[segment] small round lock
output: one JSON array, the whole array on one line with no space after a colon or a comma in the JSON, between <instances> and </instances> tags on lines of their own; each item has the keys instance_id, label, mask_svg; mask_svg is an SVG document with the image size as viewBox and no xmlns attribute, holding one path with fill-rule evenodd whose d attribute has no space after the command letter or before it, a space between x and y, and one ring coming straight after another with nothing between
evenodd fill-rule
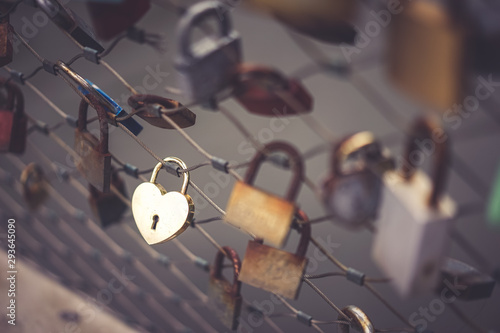
<instances>
[{"instance_id":1,"label":"small round lock","mask_svg":"<svg viewBox=\"0 0 500 333\"><path fill-rule=\"evenodd\" d=\"M359 308L355 306L351 305L342 309L342 311L350 320L350 324L340 323L338 325L338 331L341 333L349 333L351 328L358 332L367 333L375 333L375 329L371 321L365 313ZM340 315L338 317L339 321L345 320L344 316Z\"/></svg>"},{"instance_id":2,"label":"small round lock","mask_svg":"<svg viewBox=\"0 0 500 333\"><path fill-rule=\"evenodd\" d=\"M381 164L384 158L379 145L371 132L359 132L342 139L335 147L332 155L331 166L331 173L322 185L322 200L327 211L334 216L335 221L350 229L356 229L375 219L381 196L382 181L379 174L374 171L374 165ZM360 156L354 164L348 164L356 154Z\"/></svg>"},{"instance_id":3,"label":"small round lock","mask_svg":"<svg viewBox=\"0 0 500 333\"><path fill-rule=\"evenodd\" d=\"M164 164L160 162L154 168L150 181L140 184L134 192L132 199L132 212L139 231L148 244L157 244L165 242L178 236L188 228L193 219L194 213L194 203L191 197L187 194L187 190L189 183L189 172L183 172L183 183L180 191L175 191L167 192L163 186L156 182L158 174ZM167 157L162 161L176 163L181 169L187 169L186 164L180 159L176 157Z\"/></svg>"},{"instance_id":4,"label":"small round lock","mask_svg":"<svg viewBox=\"0 0 500 333\"><path fill-rule=\"evenodd\" d=\"M21 185L22 183L23 196L30 210L34 211L41 205L45 202L49 195L48 188L48 184L44 173L42 168L38 164L34 163L31 163L25 167L21 174L20 179Z\"/></svg>"}]
</instances>

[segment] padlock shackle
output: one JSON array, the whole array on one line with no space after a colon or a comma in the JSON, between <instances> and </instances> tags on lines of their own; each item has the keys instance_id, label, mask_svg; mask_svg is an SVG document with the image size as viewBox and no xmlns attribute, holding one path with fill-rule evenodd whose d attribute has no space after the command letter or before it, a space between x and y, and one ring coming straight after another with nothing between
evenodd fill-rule
<instances>
[{"instance_id":1,"label":"padlock shackle","mask_svg":"<svg viewBox=\"0 0 500 333\"><path fill-rule=\"evenodd\" d=\"M351 327L356 331L364 333L375 333L375 329L371 321L367 315L358 307L353 305L349 305L341 310L343 314L351 320L350 324L340 323L338 325L338 333L349 333ZM340 321L344 321L345 319L344 315L339 314L338 319Z\"/></svg>"},{"instance_id":2,"label":"padlock shackle","mask_svg":"<svg viewBox=\"0 0 500 333\"><path fill-rule=\"evenodd\" d=\"M231 18L230 20L229 12L223 3L219 1L203 1L190 6L178 22L177 35L177 39L179 42L179 48L183 57L189 60L194 58L192 51L191 34L194 27L210 16L214 17L220 24L219 36L222 37L229 36L232 28Z\"/></svg>"},{"instance_id":3,"label":"padlock shackle","mask_svg":"<svg viewBox=\"0 0 500 333\"><path fill-rule=\"evenodd\" d=\"M187 169L187 165L180 159L176 157L167 157L162 160L165 162L170 162L174 163L178 165L183 169ZM185 194L186 194L190 179L189 172L183 172L183 182L182 187L180 193ZM157 177L159 172L163 166L163 162L159 162L155 167L153 170L151 177L150 182L156 184Z\"/></svg>"},{"instance_id":4,"label":"padlock shackle","mask_svg":"<svg viewBox=\"0 0 500 333\"><path fill-rule=\"evenodd\" d=\"M232 263L233 267L234 277L231 292L232 296L235 297L240 296L241 282L237 280L240 273L241 267L241 262L238 254L235 250L228 246L221 247L225 251L223 252L220 250L217 252L213 267L211 271L211 277L218 280L223 279L222 271L224 258L227 256Z\"/></svg>"},{"instance_id":5,"label":"padlock shackle","mask_svg":"<svg viewBox=\"0 0 500 333\"><path fill-rule=\"evenodd\" d=\"M311 224L309 223L309 219L308 217L303 210L298 210L297 214L301 220L305 222L306 223L301 224L300 234L301 232L301 234L298 246L296 253L297 256L304 257L306 256L307 250L310 242L311 232Z\"/></svg>"},{"instance_id":6,"label":"padlock shackle","mask_svg":"<svg viewBox=\"0 0 500 333\"><path fill-rule=\"evenodd\" d=\"M274 141L265 145L262 150L258 151L250 163L249 167L244 178L244 182L251 185L254 183L257 173L261 165L266 159L268 154L272 152L283 152L287 154L291 161L291 167L293 175L292 181L285 197L288 201L293 202L296 198L300 189L300 185L304 178L304 166L302 158L297 149L288 143L280 141Z\"/></svg>"},{"instance_id":7,"label":"padlock shackle","mask_svg":"<svg viewBox=\"0 0 500 333\"><path fill-rule=\"evenodd\" d=\"M107 117L107 113L103 106L99 103L95 97L91 95L86 96L94 106L97 113L100 127L100 136L98 150L101 154L108 154L109 145L109 133ZM89 104L83 99L82 99L79 106L79 111L77 127L80 132L87 131L87 116Z\"/></svg>"},{"instance_id":8,"label":"padlock shackle","mask_svg":"<svg viewBox=\"0 0 500 333\"><path fill-rule=\"evenodd\" d=\"M20 88L14 83L10 80L4 77L0 77L0 85L7 90L7 107L9 110L13 110L15 105L14 114L18 117L22 117L24 114L24 97L22 92Z\"/></svg>"},{"instance_id":9,"label":"padlock shackle","mask_svg":"<svg viewBox=\"0 0 500 333\"><path fill-rule=\"evenodd\" d=\"M372 132L367 131L363 131L348 136L340 140L335 146L333 152L331 156L331 166L332 174L338 177L347 176L342 170L342 165L348 156L368 146L378 144Z\"/></svg>"},{"instance_id":10,"label":"padlock shackle","mask_svg":"<svg viewBox=\"0 0 500 333\"><path fill-rule=\"evenodd\" d=\"M406 181L410 181L415 173L417 167L412 161L412 153L420 150L417 140L427 139L432 141L435 145L435 150L433 154L434 163L431 177L433 188L428 203L430 207L436 208L445 188L446 182L447 167L449 162L449 148L448 139L440 142L433 140L434 131L438 130L444 132L440 122L437 118L428 116L423 116L416 119L411 127L404 156L407 164L403 165L401 172L403 177Z\"/></svg>"}]
</instances>

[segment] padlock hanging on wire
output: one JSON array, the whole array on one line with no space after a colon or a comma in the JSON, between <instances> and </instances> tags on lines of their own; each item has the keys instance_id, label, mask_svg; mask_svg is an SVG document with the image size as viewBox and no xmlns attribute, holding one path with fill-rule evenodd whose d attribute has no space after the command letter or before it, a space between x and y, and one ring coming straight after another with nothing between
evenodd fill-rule
<instances>
[{"instance_id":1,"label":"padlock hanging on wire","mask_svg":"<svg viewBox=\"0 0 500 333\"><path fill-rule=\"evenodd\" d=\"M230 14L226 7L222 2L212 0L199 2L189 7L179 21L177 28L178 53L175 59L175 67L178 73L179 83L188 101L210 104L217 101L218 96L230 88L234 73L242 58L240 34L233 29ZM213 34L193 43L192 42L192 35L195 28L205 27L202 24L211 18L218 24L216 32L203 31Z\"/></svg>"},{"instance_id":2,"label":"padlock hanging on wire","mask_svg":"<svg viewBox=\"0 0 500 333\"><path fill-rule=\"evenodd\" d=\"M446 174L448 170L448 148L447 137L443 135L436 138L435 133L444 133L439 120L433 117L420 117L413 123L404 155L405 164L401 170L385 172L384 178L384 193L379 214L377 228L374 238L372 253L373 259L385 275L390 278L397 291L403 297L431 292L435 287L439 276L439 270L447 252L453 219L456 213L456 204L445 192ZM426 159L434 160L433 169L430 178L417 167ZM427 156L419 149L422 143L434 146L432 153Z\"/></svg>"},{"instance_id":3,"label":"padlock hanging on wire","mask_svg":"<svg viewBox=\"0 0 500 333\"><path fill-rule=\"evenodd\" d=\"M247 0L244 2L259 10L266 12L279 21L296 31L324 42L336 44L346 43L353 44L356 36L356 31L352 23L358 12L359 4L357 0Z\"/></svg>"},{"instance_id":4,"label":"padlock hanging on wire","mask_svg":"<svg viewBox=\"0 0 500 333\"><path fill-rule=\"evenodd\" d=\"M10 14L0 18L0 68L12 62L13 56L12 33L12 27L10 24ZM16 4L12 4L3 2L4 3L0 3L0 12L3 13L10 9L11 5L12 6Z\"/></svg>"},{"instance_id":5,"label":"padlock hanging on wire","mask_svg":"<svg viewBox=\"0 0 500 333\"><path fill-rule=\"evenodd\" d=\"M293 218L297 210L295 200L299 192L301 184L304 178L304 166L302 158L297 149L287 143L279 141L274 141L265 145L262 150L257 153L252 160L245 176L244 181L238 181L235 185L227 204L225 219L228 222L278 247L282 247L288 236ZM279 197L264 191L253 186L256 176L261 165L266 159L266 154L275 152L282 152L289 156L293 177L285 198Z\"/></svg>"},{"instance_id":6,"label":"padlock hanging on wire","mask_svg":"<svg viewBox=\"0 0 500 333\"><path fill-rule=\"evenodd\" d=\"M241 283L238 279L241 267L241 263L237 252L228 246L225 246L217 252L213 267L211 268L207 295L210 308L216 313L217 317L225 326L231 330L237 330L239 322L239 317L241 313L242 303L243 300L240 292L241 288ZM234 277L232 283L225 279L222 272L225 254L230 261Z\"/></svg>"},{"instance_id":7,"label":"padlock hanging on wire","mask_svg":"<svg viewBox=\"0 0 500 333\"><path fill-rule=\"evenodd\" d=\"M132 213L138 229L146 242L150 245L162 243L172 239L184 232L193 220L195 208L192 198L187 194L187 190L189 183L189 172L182 172L183 182L181 191L172 191L168 192L161 184L157 183L157 176L163 165L160 161L154 168L150 181L140 184L135 190L132 197ZM163 161L177 164L181 169L187 169L186 164L180 159L176 157L167 157Z\"/></svg>"},{"instance_id":8,"label":"padlock hanging on wire","mask_svg":"<svg viewBox=\"0 0 500 333\"><path fill-rule=\"evenodd\" d=\"M35 211L48 199L49 195L49 184L44 172L40 165L33 163L29 163L23 170L20 177L20 181L22 188L23 197L28 207L31 211Z\"/></svg>"},{"instance_id":9,"label":"padlock hanging on wire","mask_svg":"<svg viewBox=\"0 0 500 333\"><path fill-rule=\"evenodd\" d=\"M487 208L487 219L489 223L493 226L500 226L500 166L499 168L496 177L493 183L490 191L490 195L489 202Z\"/></svg>"},{"instance_id":10,"label":"padlock hanging on wire","mask_svg":"<svg viewBox=\"0 0 500 333\"><path fill-rule=\"evenodd\" d=\"M300 228L300 238L296 253L291 253L262 244L262 240L249 240L243 261L240 275L238 279L244 283L273 293L291 299L297 299L299 294L304 274L308 261L306 255L311 233L311 228L308 217L303 211L299 210L297 214L300 219L304 222Z\"/></svg>"},{"instance_id":11,"label":"padlock hanging on wire","mask_svg":"<svg viewBox=\"0 0 500 333\"><path fill-rule=\"evenodd\" d=\"M27 124L28 120L24 108L24 98L22 92L18 86L4 78L0 78L0 85L2 90L6 90L6 100L1 102L5 103L0 108L0 153L14 153L21 154L25 152L27 133Z\"/></svg>"}]
</instances>

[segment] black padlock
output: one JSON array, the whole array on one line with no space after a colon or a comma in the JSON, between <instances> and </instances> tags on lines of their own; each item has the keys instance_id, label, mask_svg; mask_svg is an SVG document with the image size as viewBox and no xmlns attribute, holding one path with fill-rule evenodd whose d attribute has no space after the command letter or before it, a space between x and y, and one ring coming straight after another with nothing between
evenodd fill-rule
<instances>
[{"instance_id":1,"label":"black padlock","mask_svg":"<svg viewBox=\"0 0 500 333\"><path fill-rule=\"evenodd\" d=\"M27 124L27 117L24 111L24 100L23 95L18 86L4 78L0 78L0 84L7 92L6 105L0 108L0 152L4 153L8 152L13 153L23 153L26 146Z\"/></svg>"}]
</instances>

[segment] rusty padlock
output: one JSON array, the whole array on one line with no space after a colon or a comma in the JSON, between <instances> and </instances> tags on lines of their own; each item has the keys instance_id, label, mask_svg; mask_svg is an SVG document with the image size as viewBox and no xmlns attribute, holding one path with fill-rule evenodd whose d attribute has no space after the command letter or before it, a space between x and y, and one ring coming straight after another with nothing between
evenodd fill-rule
<instances>
[{"instance_id":1,"label":"rusty padlock","mask_svg":"<svg viewBox=\"0 0 500 333\"><path fill-rule=\"evenodd\" d=\"M98 139L87 130L87 119L88 103L82 99L79 108L78 126L75 131L75 151L81 157L77 164L77 168L87 180L90 184L100 191L106 193L110 191L111 171L111 156L108 150L108 138L109 132L108 128L107 115L106 111L93 95L86 96L96 108L100 127L100 138Z\"/></svg>"},{"instance_id":2,"label":"rusty padlock","mask_svg":"<svg viewBox=\"0 0 500 333\"><path fill-rule=\"evenodd\" d=\"M93 186L89 184L89 190L90 194L89 201L90 206L93 213L102 228L106 228L120 222L123 215L128 208L128 205L115 193L112 190L108 193L104 193L100 191ZM128 198L125 183L118 173L112 169L111 172L111 186L114 186L121 196Z\"/></svg>"},{"instance_id":3,"label":"rusty padlock","mask_svg":"<svg viewBox=\"0 0 500 333\"><path fill-rule=\"evenodd\" d=\"M240 294L241 284L238 280L241 264L240 259L236 251L227 246L223 246L224 253L219 250L216 255L214 265L211 270L207 296L208 294L209 303L214 310L219 320L228 328L232 330L236 330L238 326L238 319L241 313L242 299ZM225 252L231 262L234 273L234 278L232 284L224 278L222 274L224 255Z\"/></svg>"},{"instance_id":4,"label":"rusty padlock","mask_svg":"<svg viewBox=\"0 0 500 333\"><path fill-rule=\"evenodd\" d=\"M298 214L301 219L306 222L302 226L300 231L301 235L297 250L295 254L281 250L262 244L262 240L255 240L249 241L243 261L239 281L290 299L296 299L299 293L303 277L308 261L306 255L311 233L311 227L304 212L299 211Z\"/></svg>"},{"instance_id":5,"label":"rusty padlock","mask_svg":"<svg viewBox=\"0 0 500 333\"><path fill-rule=\"evenodd\" d=\"M334 221L349 229L356 229L366 225L376 218L380 200L382 187L381 175L386 169L390 169L392 159L384 154L382 148L371 132L364 131L350 135L341 140L335 147L331 159L331 172L321 185L321 195L324 206L328 212L334 217ZM353 155L360 155L356 164L349 163Z\"/></svg>"},{"instance_id":6,"label":"rusty padlock","mask_svg":"<svg viewBox=\"0 0 500 333\"><path fill-rule=\"evenodd\" d=\"M265 145L263 149L257 153L251 162L246 174L244 181L238 181L235 185L228 202L225 218L226 221L278 247L282 247L289 233L291 224L297 208L294 202L299 192L301 183L304 177L304 165L300 154L294 147L287 143L279 141L274 141ZM266 153L282 152L288 155L290 159L293 176L292 181L285 198L279 197L252 186L256 177L259 167L266 158Z\"/></svg>"},{"instance_id":7,"label":"rusty padlock","mask_svg":"<svg viewBox=\"0 0 500 333\"><path fill-rule=\"evenodd\" d=\"M400 14L394 15L393 20L389 27L389 47L388 54L389 76L397 86L414 98L432 107L442 111L447 110L460 101L463 93L464 51L465 34L462 26L453 20L447 7L434 1L423 0L408 3Z\"/></svg>"},{"instance_id":8,"label":"rusty padlock","mask_svg":"<svg viewBox=\"0 0 500 333\"><path fill-rule=\"evenodd\" d=\"M244 64L239 67L237 72L234 93L237 100L251 113L266 116L291 116L303 113L308 113L312 111L313 100L308 92L297 79L287 78L278 71L267 67L249 64Z\"/></svg>"},{"instance_id":9,"label":"rusty padlock","mask_svg":"<svg viewBox=\"0 0 500 333\"><path fill-rule=\"evenodd\" d=\"M489 298L493 292L496 283L494 279L487 274L482 273L475 268L465 263L455 259L450 258L446 258L441 268L441 273L440 282L436 289L436 293L444 297L447 293L448 294L447 298L452 300L456 298L466 301L472 301Z\"/></svg>"},{"instance_id":10,"label":"rusty padlock","mask_svg":"<svg viewBox=\"0 0 500 333\"><path fill-rule=\"evenodd\" d=\"M9 14L4 17L0 18L0 68L12 62L13 54L12 35ZM13 4L2 2L0 5L0 12L3 13L10 9Z\"/></svg>"},{"instance_id":11,"label":"rusty padlock","mask_svg":"<svg viewBox=\"0 0 500 333\"><path fill-rule=\"evenodd\" d=\"M116 3L107 3L92 1L87 1L87 6L96 35L99 39L107 41L117 36L131 27L145 15L150 8L150 0L124 0Z\"/></svg>"},{"instance_id":12,"label":"rusty padlock","mask_svg":"<svg viewBox=\"0 0 500 333\"><path fill-rule=\"evenodd\" d=\"M0 108L0 152L21 153L25 152L27 131L27 117L24 111L24 98L22 93L18 86L4 78L0 78L0 84L7 91L6 106Z\"/></svg>"},{"instance_id":13,"label":"rusty padlock","mask_svg":"<svg viewBox=\"0 0 500 333\"><path fill-rule=\"evenodd\" d=\"M128 98L128 103L134 110L139 111L135 114L154 126L167 129L175 129L161 116L163 114L175 122L179 127L184 128L189 127L194 125L196 121L196 115L190 110L177 101L159 96L155 95L133 95ZM164 110L159 110L161 106Z\"/></svg>"},{"instance_id":14,"label":"rusty padlock","mask_svg":"<svg viewBox=\"0 0 500 333\"><path fill-rule=\"evenodd\" d=\"M322 41L336 44L343 43L354 43L356 32L351 22L357 13L359 4L357 0L246 0L246 2L258 9L265 11L278 20L297 31Z\"/></svg>"},{"instance_id":15,"label":"rusty padlock","mask_svg":"<svg viewBox=\"0 0 500 333\"><path fill-rule=\"evenodd\" d=\"M34 163L29 163L23 170L20 177L20 180L22 187L23 196L30 210L34 211L47 200L49 194L48 189L48 183L45 175L42 168L38 164Z\"/></svg>"}]
</instances>

